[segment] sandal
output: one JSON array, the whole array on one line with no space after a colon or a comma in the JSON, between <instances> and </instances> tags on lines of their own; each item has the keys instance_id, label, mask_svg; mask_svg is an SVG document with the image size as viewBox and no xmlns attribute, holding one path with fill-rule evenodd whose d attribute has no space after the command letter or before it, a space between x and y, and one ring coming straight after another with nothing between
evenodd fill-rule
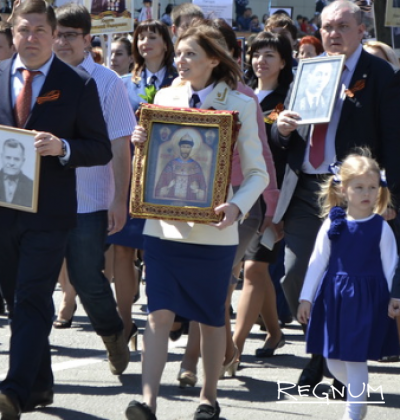
<instances>
[{"instance_id":1,"label":"sandal","mask_svg":"<svg viewBox=\"0 0 400 420\"><path fill-rule=\"evenodd\" d=\"M196 374L190 371L183 368L181 368L178 375L177 380L178 380L180 384L180 388L185 388L186 386L190 387L194 387L195 386L197 382L197 378Z\"/></svg>"},{"instance_id":2,"label":"sandal","mask_svg":"<svg viewBox=\"0 0 400 420\"><path fill-rule=\"evenodd\" d=\"M57 318L53 323L53 327L57 329L66 329L71 328L71 327L75 313L77 309L77 305L75 302L75 306L71 317L69 320L66 320L62 318Z\"/></svg>"}]
</instances>

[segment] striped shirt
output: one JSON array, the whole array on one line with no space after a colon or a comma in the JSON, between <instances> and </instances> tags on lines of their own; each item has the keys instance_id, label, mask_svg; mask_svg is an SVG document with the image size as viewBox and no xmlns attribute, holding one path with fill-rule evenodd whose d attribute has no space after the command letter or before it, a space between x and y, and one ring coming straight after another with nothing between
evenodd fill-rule
<instances>
[{"instance_id":1,"label":"striped shirt","mask_svg":"<svg viewBox=\"0 0 400 420\"><path fill-rule=\"evenodd\" d=\"M91 55L88 54L78 68L85 71L93 78L97 85L101 105L108 132L109 137L111 141L124 136L130 136L136 124L136 120L131 107L126 90L122 81L116 73L109 69L101 65L95 63ZM115 191L115 187L114 176L111 162L104 166L98 166L87 168L76 168L77 180L78 213L90 213L108 209L114 197Z\"/></svg>"}]
</instances>

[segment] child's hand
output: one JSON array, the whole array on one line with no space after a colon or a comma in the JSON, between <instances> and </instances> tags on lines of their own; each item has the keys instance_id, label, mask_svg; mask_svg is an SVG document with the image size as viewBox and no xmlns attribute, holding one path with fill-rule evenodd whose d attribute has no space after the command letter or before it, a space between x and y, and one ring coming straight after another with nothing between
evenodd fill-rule
<instances>
[{"instance_id":1,"label":"child's hand","mask_svg":"<svg viewBox=\"0 0 400 420\"><path fill-rule=\"evenodd\" d=\"M391 298L388 308L388 314L391 318L395 318L395 317L400 315L400 299Z\"/></svg>"},{"instance_id":2,"label":"child's hand","mask_svg":"<svg viewBox=\"0 0 400 420\"><path fill-rule=\"evenodd\" d=\"M299 322L303 324L307 324L310 316L311 306L311 302L304 300L302 302L301 300L299 307L298 306L297 318Z\"/></svg>"}]
</instances>

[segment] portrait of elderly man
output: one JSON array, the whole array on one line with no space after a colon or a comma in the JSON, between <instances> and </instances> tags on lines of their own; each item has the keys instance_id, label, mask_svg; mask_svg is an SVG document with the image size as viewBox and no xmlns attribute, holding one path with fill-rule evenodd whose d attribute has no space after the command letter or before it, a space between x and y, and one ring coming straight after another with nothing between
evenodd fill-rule
<instances>
[{"instance_id":1,"label":"portrait of elderly man","mask_svg":"<svg viewBox=\"0 0 400 420\"><path fill-rule=\"evenodd\" d=\"M302 119L309 119L327 115L329 108L329 96L326 91L332 75L332 63L324 62L312 66L307 77L307 85L306 85L303 93L294 107L294 110L299 113Z\"/></svg>"},{"instance_id":2,"label":"portrait of elderly man","mask_svg":"<svg viewBox=\"0 0 400 420\"><path fill-rule=\"evenodd\" d=\"M180 155L167 163L160 176L156 186L155 195L158 198L171 198L185 200L204 201L206 197L206 190L207 188L205 178L200 164L191 157L194 145L194 139L187 133L181 137L178 143Z\"/></svg>"},{"instance_id":3,"label":"portrait of elderly man","mask_svg":"<svg viewBox=\"0 0 400 420\"><path fill-rule=\"evenodd\" d=\"M25 162L25 147L21 142L15 139L8 139L4 141L1 152L0 186L0 201L10 203L27 207L31 207L32 203L33 187L33 180L26 176L22 171L23 166Z\"/></svg>"}]
</instances>

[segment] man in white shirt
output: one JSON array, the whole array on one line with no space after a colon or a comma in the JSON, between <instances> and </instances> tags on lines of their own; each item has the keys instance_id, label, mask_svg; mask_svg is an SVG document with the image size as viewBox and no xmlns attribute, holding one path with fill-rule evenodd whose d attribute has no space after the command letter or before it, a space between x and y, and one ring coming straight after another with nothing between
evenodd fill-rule
<instances>
[{"instance_id":1,"label":"man in white shirt","mask_svg":"<svg viewBox=\"0 0 400 420\"><path fill-rule=\"evenodd\" d=\"M126 222L128 190L130 174L130 136L136 123L123 83L116 73L94 62L90 54L85 52L90 45L91 17L86 7L69 2L56 10L58 32L53 47L57 57L70 65L81 69L89 74L96 82L104 117L112 147L113 159L109 165L87 169L77 170L78 224L69 237L66 256L68 275L90 319L95 332L102 337L108 352L111 372L120 375L126 368L129 362L129 349L123 334L123 323L117 311L116 304L110 285L103 273L105 244L107 234L112 234L121 230Z\"/></svg>"}]
</instances>

